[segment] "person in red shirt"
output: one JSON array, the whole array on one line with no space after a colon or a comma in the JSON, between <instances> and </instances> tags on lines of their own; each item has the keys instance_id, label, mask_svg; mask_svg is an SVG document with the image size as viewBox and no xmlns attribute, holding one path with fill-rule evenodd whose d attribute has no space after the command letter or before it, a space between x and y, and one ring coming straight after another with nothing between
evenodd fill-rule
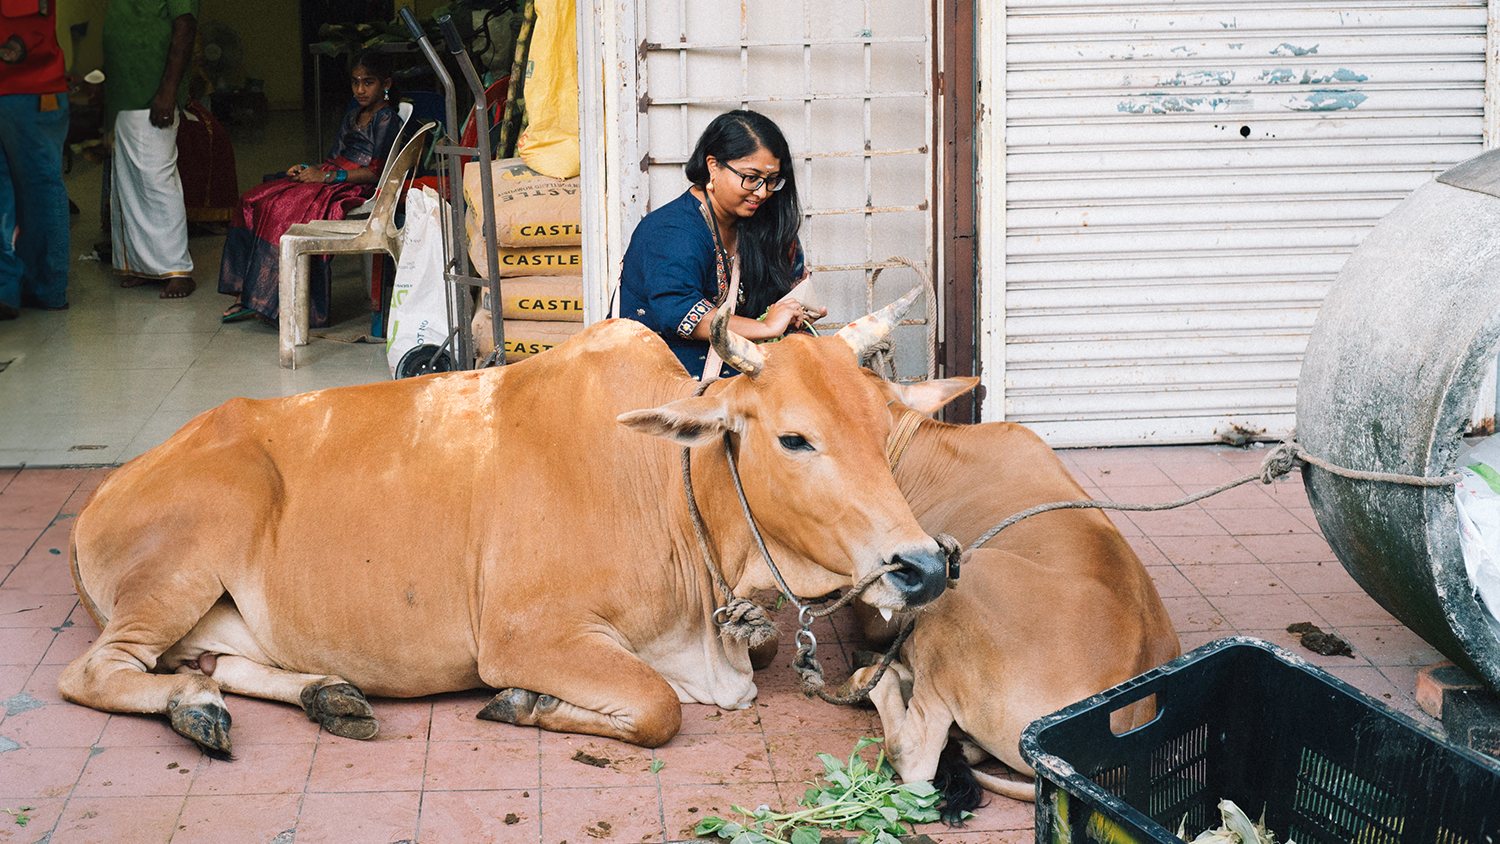
<instances>
[{"instance_id":1,"label":"person in red shirt","mask_svg":"<svg viewBox=\"0 0 1500 844\"><path fill-rule=\"evenodd\" d=\"M0 319L16 319L22 306L54 311L66 308L69 261L69 201L62 178L62 151L70 121L62 52L57 41L54 0L0 0Z\"/></svg>"}]
</instances>

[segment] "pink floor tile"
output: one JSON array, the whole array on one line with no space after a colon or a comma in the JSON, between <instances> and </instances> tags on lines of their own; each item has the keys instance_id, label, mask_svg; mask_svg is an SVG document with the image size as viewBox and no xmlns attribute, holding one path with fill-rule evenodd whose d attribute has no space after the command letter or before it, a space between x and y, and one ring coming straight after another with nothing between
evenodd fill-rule
<instances>
[{"instance_id":1,"label":"pink floor tile","mask_svg":"<svg viewBox=\"0 0 1500 844\"><path fill-rule=\"evenodd\" d=\"M1193 505L1182 508L1164 511L1129 513L1129 518L1140 530L1142 534L1154 537L1225 537L1229 532L1206 511Z\"/></svg>"},{"instance_id":2,"label":"pink floor tile","mask_svg":"<svg viewBox=\"0 0 1500 844\"><path fill-rule=\"evenodd\" d=\"M948 836L960 833L992 833L1012 831L1024 831L1029 834L1033 827L1035 808L1033 803L1015 800L994 794L984 794L984 804L960 827L952 827L939 823L916 825L915 833L931 835L935 840L946 841Z\"/></svg>"},{"instance_id":3,"label":"pink floor tile","mask_svg":"<svg viewBox=\"0 0 1500 844\"><path fill-rule=\"evenodd\" d=\"M50 839L50 844L147 844L151 842L168 842L177 830L179 818L185 801L182 796L140 796L136 797L74 797L62 814Z\"/></svg>"},{"instance_id":4,"label":"pink floor tile","mask_svg":"<svg viewBox=\"0 0 1500 844\"><path fill-rule=\"evenodd\" d=\"M1145 568L1151 578L1160 597L1175 597L1196 596L1200 594L1197 589L1179 569L1171 565L1156 565Z\"/></svg>"},{"instance_id":5,"label":"pink floor tile","mask_svg":"<svg viewBox=\"0 0 1500 844\"><path fill-rule=\"evenodd\" d=\"M56 825L67 804L66 799L56 798L42 799L33 798L22 801L4 801L0 808L11 811L16 815L0 812L0 844L31 844L35 842L45 841ZM21 818L25 818L25 823L16 823Z\"/></svg>"},{"instance_id":6,"label":"pink floor tile","mask_svg":"<svg viewBox=\"0 0 1500 844\"><path fill-rule=\"evenodd\" d=\"M1373 626L1388 626L1400 624L1372 598L1362 592L1342 592L1325 595L1310 595L1306 596L1309 603L1320 616L1336 627Z\"/></svg>"},{"instance_id":7,"label":"pink floor tile","mask_svg":"<svg viewBox=\"0 0 1500 844\"><path fill-rule=\"evenodd\" d=\"M608 738L543 732L540 739L541 780L544 785L573 788L592 787L655 786L655 776L649 771L653 757L650 750Z\"/></svg>"},{"instance_id":8,"label":"pink floor tile","mask_svg":"<svg viewBox=\"0 0 1500 844\"><path fill-rule=\"evenodd\" d=\"M817 732L768 734L765 741L776 782L792 787L783 789L783 793L790 802L795 803L802 795L808 786L822 778L826 769L817 754L825 753L843 762L847 762L860 738L879 736L874 731L840 731L836 732ZM878 747L869 747L861 754L872 766L877 758Z\"/></svg>"},{"instance_id":9,"label":"pink floor tile","mask_svg":"<svg viewBox=\"0 0 1500 844\"><path fill-rule=\"evenodd\" d=\"M663 746L655 749L654 756L658 765L657 778L662 785L682 785L774 782L767 749L767 738L755 733L740 734L679 735Z\"/></svg>"},{"instance_id":10,"label":"pink floor tile","mask_svg":"<svg viewBox=\"0 0 1500 844\"><path fill-rule=\"evenodd\" d=\"M654 787L596 788L548 788L541 789L542 839L548 841L590 842L597 840L621 842L662 842L665 838L659 797Z\"/></svg>"},{"instance_id":11,"label":"pink floor tile","mask_svg":"<svg viewBox=\"0 0 1500 844\"><path fill-rule=\"evenodd\" d=\"M22 712L11 712L0 725L0 735L24 747L35 748L60 747L87 747L92 745L101 734L110 716L106 713L67 703L47 703Z\"/></svg>"},{"instance_id":12,"label":"pink floor tile","mask_svg":"<svg viewBox=\"0 0 1500 844\"><path fill-rule=\"evenodd\" d=\"M758 674L757 679L761 693L756 704L762 726L767 733L787 732L866 731L874 729L873 712L846 706L836 706L817 699L808 699L801 693L799 682L794 678L785 676L764 682ZM846 674L833 672L825 661L825 681L831 686L836 686L846 679Z\"/></svg>"},{"instance_id":13,"label":"pink floor tile","mask_svg":"<svg viewBox=\"0 0 1500 844\"><path fill-rule=\"evenodd\" d=\"M1201 500L1199 503L1205 510L1234 509L1261 509L1285 506L1272 496L1269 487L1257 482L1252 482L1231 489Z\"/></svg>"},{"instance_id":14,"label":"pink floor tile","mask_svg":"<svg viewBox=\"0 0 1500 844\"><path fill-rule=\"evenodd\" d=\"M541 785L541 762L539 741L454 741L429 743L423 788L428 791L506 790L535 789Z\"/></svg>"},{"instance_id":15,"label":"pink floor tile","mask_svg":"<svg viewBox=\"0 0 1500 844\"><path fill-rule=\"evenodd\" d=\"M1099 496L1094 496L1096 500L1125 504L1155 505L1180 499L1189 494L1174 484L1159 484L1155 485L1103 488ZM1108 512L1124 512L1122 511L1104 511Z\"/></svg>"},{"instance_id":16,"label":"pink floor tile","mask_svg":"<svg viewBox=\"0 0 1500 844\"><path fill-rule=\"evenodd\" d=\"M1226 535L1218 536L1158 536L1152 537L1154 543L1171 563L1179 566L1251 564L1261 562L1242 545L1239 538Z\"/></svg>"},{"instance_id":17,"label":"pink floor tile","mask_svg":"<svg viewBox=\"0 0 1500 844\"><path fill-rule=\"evenodd\" d=\"M1328 594L1340 592L1362 592L1361 588L1338 562L1315 562L1313 563L1273 563L1266 566L1291 588L1301 594Z\"/></svg>"},{"instance_id":18,"label":"pink floor tile","mask_svg":"<svg viewBox=\"0 0 1500 844\"><path fill-rule=\"evenodd\" d=\"M386 785L384 790L372 793L309 793L304 796L295 837L297 842L322 842L345 844L386 844L392 842L416 840L421 796L419 792L395 790Z\"/></svg>"},{"instance_id":19,"label":"pink floor tile","mask_svg":"<svg viewBox=\"0 0 1500 844\"><path fill-rule=\"evenodd\" d=\"M692 829L706 818L716 816L739 823L740 817L734 814L732 807L736 805L749 809L762 804L769 805L778 810L790 809L782 803L775 787L760 785L699 785L677 786L665 784L659 789L667 841L698 841Z\"/></svg>"},{"instance_id":20,"label":"pink floor tile","mask_svg":"<svg viewBox=\"0 0 1500 844\"><path fill-rule=\"evenodd\" d=\"M83 479L83 473L78 470L35 470L21 472L0 493L0 524L12 528L46 527L55 519L61 508Z\"/></svg>"},{"instance_id":21,"label":"pink floor tile","mask_svg":"<svg viewBox=\"0 0 1500 844\"><path fill-rule=\"evenodd\" d=\"M1291 595L1293 591L1264 565L1258 564L1234 564L1236 565L1186 566L1180 570L1182 574L1200 594L1208 598L1243 595Z\"/></svg>"},{"instance_id":22,"label":"pink floor tile","mask_svg":"<svg viewBox=\"0 0 1500 844\"><path fill-rule=\"evenodd\" d=\"M237 754L253 754L256 746L264 744L294 744L317 743L321 733L320 725L309 720L300 706L280 702L237 695L225 695L225 702L232 718L231 739Z\"/></svg>"},{"instance_id":23,"label":"pink floor tile","mask_svg":"<svg viewBox=\"0 0 1500 844\"><path fill-rule=\"evenodd\" d=\"M0 520L0 586L4 585L9 568L20 561L30 549L45 529L45 526L30 528L17 528Z\"/></svg>"},{"instance_id":24,"label":"pink floor tile","mask_svg":"<svg viewBox=\"0 0 1500 844\"><path fill-rule=\"evenodd\" d=\"M200 765L191 788L190 794L212 796L243 795L301 794L306 787L316 747L313 743L298 744L261 745L231 760L222 760L205 757Z\"/></svg>"},{"instance_id":25,"label":"pink floor tile","mask_svg":"<svg viewBox=\"0 0 1500 844\"><path fill-rule=\"evenodd\" d=\"M1180 633L1185 632L1214 631L1220 636L1231 635L1231 629L1217 609L1205 597L1193 596L1162 598L1163 604L1173 622L1175 629Z\"/></svg>"},{"instance_id":26,"label":"pink floor tile","mask_svg":"<svg viewBox=\"0 0 1500 844\"><path fill-rule=\"evenodd\" d=\"M39 663L52 645L57 635L50 628L32 627L0 628L0 656L6 663L17 663L34 664Z\"/></svg>"},{"instance_id":27,"label":"pink floor tile","mask_svg":"<svg viewBox=\"0 0 1500 844\"><path fill-rule=\"evenodd\" d=\"M108 716L109 720L96 744L103 747L136 746L154 747L188 745L189 740L172 730L167 717L159 715L115 713Z\"/></svg>"},{"instance_id":28,"label":"pink floor tile","mask_svg":"<svg viewBox=\"0 0 1500 844\"><path fill-rule=\"evenodd\" d=\"M67 619L77 602L77 595L61 595L35 594L20 588L0 587L0 628L41 627L58 627Z\"/></svg>"},{"instance_id":29,"label":"pink floor tile","mask_svg":"<svg viewBox=\"0 0 1500 844\"><path fill-rule=\"evenodd\" d=\"M30 749L23 748L5 752L0 760L0 801L28 800L35 798L67 797L89 761L89 750L85 748L58 748Z\"/></svg>"},{"instance_id":30,"label":"pink floor tile","mask_svg":"<svg viewBox=\"0 0 1500 844\"><path fill-rule=\"evenodd\" d=\"M1225 631L1221 627L1210 629L1189 631L1182 630L1179 625L1178 634L1181 650L1186 653L1211 642L1231 635L1231 631Z\"/></svg>"},{"instance_id":31,"label":"pink floor tile","mask_svg":"<svg viewBox=\"0 0 1500 844\"><path fill-rule=\"evenodd\" d=\"M0 664L0 701L4 701L22 692L30 678L34 669L32 665ZM7 653L6 658L10 658Z\"/></svg>"},{"instance_id":32,"label":"pink floor tile","mask_svg":"<svg viewBox=\"0 0 1500 844\"><path fill-rule=\"evenodd\" d=\"M1128 543L1143 565L1149 567L1166 566L1170 568L1173 564L1150 537L1126 537Z\"/></svg>"},{"instance_id":33,"label":"pink floor tile","mask_svg":"<svg viewBox=\"0 0 1500 844\"><path fill-rule=\"evenodd\" d=\"M1174 483L1190 491L1194 492L1234 480L1249 472L1214 457L1208 459L1173 461L1155 460L1157 467Z\"/></svg>"},{"instance_id":34,"label":"pink floor tile","mask_svg":"<svg viewBox=\"0 0 1500 844\"><path fill-rule=\"evenodd\" d=\"M196 747L113 747L100 749L91 756L74 792L78 797L98 797L185 796L192 786L194 775L205 757Z\"/></svg>"},{"instance_id":35,"label":"pink floor tile","mask_svg":"<svg viewBox=\"0 0 1500 844\"><path fill-rule=\"evenodd\" d=\"M1121 462L1113 465L1096 467L1089 471L1087 476L1104 491L1111 491L1128 488L1173 485L1172 480L1156 466L1143 462Z\"/></svg>"},{"instance_id":36,"label":"pink floor tile","mask_svg":"<svg viewBox=\"0 0 1500 844\"><path fill-rule=\"evenodd\" d=\"M1337 632L1351 643L1353 647L1373 664L1379 666L1414 666L1420 668L1442 661L1444 657L1434 648L1404 626L1394 625L1374 626L1340 626Z\"/></svg>"},{"instance_id":37,"label":"pink floor tile","mask_svg":"<svg viewBox=\"0 0 1500 844\"><path fill-rule=\"evenodd\" d=\"M419 837L422 844L472 844L476 842L535 842L541 840L540 792L536 789L519 790L445 792L428 790L422 797Z\"/></svg>"},{"instance_id":38,"label":"pink floor tile","mask_svg":"<svg viewBox=\"0 0 1500 844\"><path fill-rule=\"evenodd\" d=\"M70 626L72 622L65 622L63 629L59 630L41 661L42 664L59 665L66 665L84 654L87 650L98 638L99 631L90 622L86 627Z\"/></svg>"},{"instance_id":39,"label":"pink floor tile","mask_svg":"<svg viewBox=\"0 0 1500 844\"><path fill-rule=\"evenodd\" d=\"M682 725L678 735L692 735L738 733L754 733L759 734L762 728L757 711L753 705L749 708L741 710L724 710L712 705L696 704L684 704L682 710Z\"/></svg>"},{"instance_id":40,"label":"pink floor tile","mask_svg":"<svg viewBox=\"0 0 1500 844\"><path fill-rule=\"evenodd\" d=\"M426 742L408 741L381 742L373 741L355 741L324 734L319 742L307 782L307 792L337 793L386 791L417 792L421 788L427 749Z\"/></svg>"},{"instance_id":41,"label":"pink floor tile","mask_svg":"<svg viewBox=\"0 0 1500 844\"><path fill-rule=\"evenodd\" d=\"M182 807L177 831L171 838L172 844L263 844L276 840L279 835L296 829L302 797L301 792L293 794L236 794L189 796Z\"/></svg>"},{"instance_id":42,"label":"pink floor tile","mask_svg":"<svg viewBox=\"0 0 1500 844\"><path fill-rule=\"evenodd\" d=\"M1030 844L1033 840L1033 833L1030 828L1022 829L982 831L969 831L959 828L927 833L931 839L939 844Z\"/></svg>"},{"instance_id":43,"label":"pink floor tile","mask_svg":"<svg viewBox=\"0 0 1500 844\"><path fill-rule=\"evenodd\" d=\"M536 727L523 727L478 719L477 715L495 694L489 690L474 690L431 697L432 705L430 739L434 741L467 740L506 741L527 739L536 740L539 732Z\"/></svg>"},{"instance_id":44,"label":"pink floor tile","mask_svg":"<svg viewBox=\"0 0 1500 844\"><path fill-rule=\"evenodd\" d=\"M1278 563L1335 562L1337 558L1324 540L1315 534L1287 534L1289 535L1239 536L1240 543L1257 559L1267 564Z\"/></svg>"},{"instance_id":45,"label":"pink floor tile","mask_svg":"<svg viewBox=\"0 0 1500 844\"><path fill-rule=\"evenodd\" d=\"M1209 599L1231 627L1237 631L1275 629L1302 622L1309 622L1327 628L1326 620L1317 614L1302 597L1290 594L1270 595L1256 595L1238 594L1229 596L1213 597Z\"/></svg>"},{"instance_id":46,"label":"pink floor tile","mask_svg":"<svg viewBox=\"0 0 1500 844\"><path fill-rule=\"evenodd\" d=\"M1313 533L1303 522L1290 512L1282 508L1260 508L1243 510L1223 509L1210 511L1215 521L1231 534L1242 535L1305 534Z\"/></svg>"}]
</instances>

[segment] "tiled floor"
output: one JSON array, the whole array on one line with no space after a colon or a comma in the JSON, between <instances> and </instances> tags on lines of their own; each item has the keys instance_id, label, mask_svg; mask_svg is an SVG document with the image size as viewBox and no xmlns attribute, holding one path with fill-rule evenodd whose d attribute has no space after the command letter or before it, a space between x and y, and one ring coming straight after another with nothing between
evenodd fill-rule
<instances>
[{"instance_id":1,"label":"tiled floor","mask_svg":"<svg viewBox=\"0 0 1500 844\"><path fill-rule=\"evenodd\" d=\"M880 732L873 712L806 700L797 690L787 643L773 666L757 674L761 695L752 711L724 712L701 705L686 706L682 734L655 751L590 737L553 734L474 719L487 696L477 692L374 702L384 730L374 742L352 742L323 733L294 707L232 696L236 760L222 763L203 756L154 717L106 714L61 702L55 684L62 666L81 652L98 632L75 598L64 555L71 518L108 469L0 470L0 810L31 806L24 828L0 815L0 842L145 844L339 842L652 842L692 840L691 827L705 815L728 812L730 804L792 806L820 767L817 752L846 757L859 737ZM1416 671L1441 657L1377 606L1352 582L1321 539L1297 478L1266 487L1255 483L1175 512L1114 517L1151 572L1187 649L1232 633L1258 636L1298 649L1284 627L1309 620L1352 641L1355 658L1303 655L1366 692L1435 727L1413 702ZM1124 501L1163 501L1242 475L1258 466L1263 450L1206 446L1064 451L1064 459L1093 496ZM948 844L1026 841L1031 838L1032 806L995 796L963 830L934 825L916 830ZM821 656L830 675L844 676L853 637L842 622L820 630Z\"/></svg>"}]
</instances>

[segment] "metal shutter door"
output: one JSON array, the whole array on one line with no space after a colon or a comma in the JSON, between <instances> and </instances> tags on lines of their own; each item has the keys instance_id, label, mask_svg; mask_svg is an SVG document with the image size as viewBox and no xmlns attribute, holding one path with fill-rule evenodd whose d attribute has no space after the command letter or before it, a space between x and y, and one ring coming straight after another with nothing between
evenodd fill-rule
<instances>
[{"instance_id":1,"label":"metal shutter door","mask_svg":"<svg viewBox=\"0 0 1500 844\"><path fill-rule=\"evenodd\" d=\"M1292 426L1300 358L1320 301L1348 254L1385 212L1436 173L1482 151L1487 11L1484 3L1197 2L1192 4L1108 5L1052 0L1005 6L1005 418L1030 426L1054 446L1213 441L1237 428L1263 436L1284 436Z\"/></svg>"}]
</instances>

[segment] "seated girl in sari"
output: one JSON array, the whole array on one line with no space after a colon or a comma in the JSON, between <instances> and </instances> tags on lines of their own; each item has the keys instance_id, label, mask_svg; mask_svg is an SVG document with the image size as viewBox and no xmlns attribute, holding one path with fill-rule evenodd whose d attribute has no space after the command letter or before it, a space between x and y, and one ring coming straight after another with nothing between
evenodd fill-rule
<instances>
[{"instance_id":1,"label":"seated girl in sari","mask_svg":"<svg viewBox=\"0 0 1500 844\"><path fill-rule=\"evenodd\" d=\"M242 195L224 242L218 291L238 298L224 313L221 321L228 322L259 316L264 321L275 321L279 314L279 276L280 238L292 225L317 220L338 220L372 194L401 125L390 95L391 67L389 55L373 50L357 55L350 73L355 103L345 115L329 157L318 168L300 164L287 169L285 176L252 189ZM310 280L310 326L329 326L330 256L313 257Z\"/></svg>"}]
</instances>

